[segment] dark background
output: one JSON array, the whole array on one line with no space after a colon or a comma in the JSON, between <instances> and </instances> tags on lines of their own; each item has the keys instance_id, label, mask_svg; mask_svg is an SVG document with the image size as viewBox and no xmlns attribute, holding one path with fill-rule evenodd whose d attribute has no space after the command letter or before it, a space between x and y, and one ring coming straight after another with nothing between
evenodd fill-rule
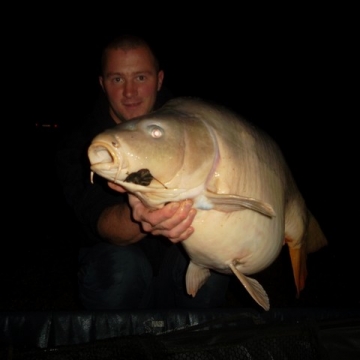
<instances>
[{"instance_id":1,"label":"dark background","mask_svg":"<svg viewBox=\"0 0 360 360\"><path fill-rule=\"evenodd\" d=\"M356 168L352 137L356 130L357 115L352 109L355 97L353 84L354 58L356 44L353 40L352 23L340 24L332 18L324 16L273 19L244 22L244 16L221 28L218 22L204 26L197 22L190 27L184 18L181 28L174 24L157 30L152 26L142 29L118 26L113 20L104 26L95 21L83 23L52 22L51 17L41 25L29 27L15 42L13 82L17 84L15 113L25 121L25 135L18 168L23 168L15 199L21 211L6 215L14 223L11 234L5 237L2 253L3 277L6 281L4 308L14 308L14 299L26 287L26 297L32 298L37 289L23 277L33 269L33 277L48 273L39 288L48 288L51 282L55 287L65 279L54 270L58 261L61 268L66 258L65 273L73 277L72 267L76 262L76 223L65 203L56 177L54 165L54 152L59 138L81 120L84 114L90 111L99 91L97 75L101 48L113 36L124 31L135 32L149 40L157 49L165 75L165 85L177 96L187 95L200 97L226 105L267 131L281 147L308 206L320 223L331 245L324 258L313 260L322 272L321 277L327 288L326 296L320 297L317 293L317 306L325 299L330 305L359 304L359 299L354 296L356 287L358 232L355 227L355 216L358 193L354 184ZM29 301L25 305L20 302L17 308L46 308L43 302Z\"/></svg>"}]
</instances>

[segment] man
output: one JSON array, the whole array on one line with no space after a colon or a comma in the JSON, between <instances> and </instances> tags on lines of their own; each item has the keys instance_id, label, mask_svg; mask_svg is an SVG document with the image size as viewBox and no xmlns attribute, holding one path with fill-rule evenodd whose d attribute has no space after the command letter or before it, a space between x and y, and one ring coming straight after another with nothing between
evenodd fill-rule
<instances>
[{"instance_id":1,"label":"man","mask_svg":"<svg viewBox=\"0 0 360 360\"><path fill-rule=\"evenodd\" d=\"M219 306L225 302L225 295L229 280L227 276L214 273L193 300L186 294L184 278L188 260L179 245L172 245L188 238L194 230L191 225L196 213L190 200L168 204L163 209L154 211L147 209L134 195L127 195L121 187L96 177L94 185L90 183L90 168L86 153L88 146L95 135L109 127L147 113L160 106L167 99L162 89L164 73L159 67L157 58L147 42L137 36L125 35L115 39L107 45L102 54L99 82L105 96L101 97L93 111L79 129L73 132L60 147L58 154L58 170L65 197L85 231L87 245L80 248L79 289L79 297L83 306L88 309L131 309L159 307L208 307Z\"/></svg>"}]
</instances>

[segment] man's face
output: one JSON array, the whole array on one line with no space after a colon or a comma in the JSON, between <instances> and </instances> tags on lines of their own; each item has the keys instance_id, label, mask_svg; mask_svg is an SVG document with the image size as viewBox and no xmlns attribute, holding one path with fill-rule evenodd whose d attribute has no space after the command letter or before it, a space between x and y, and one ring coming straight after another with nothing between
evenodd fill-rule
<instances>
[{"instance_id":1,"label":"man's face","mask_svg":"<svg viewBox=\"0 0 360 360\"><path fill-rule=\"evenodd\" d=\"M134 117L143 115L148 113L152 110L156 100L157 93L160 89L162 85L164 75L162 71L157 72L155 66L152 55L146 47L140 47L126 50L120 49L112 49L107 51L107 58L105 66L103 70L103 76L99 77L100 84L107 95L110 105L110 112L115 122L119 123L124 120L128 120Z\"/></svg>"}]
</instances>

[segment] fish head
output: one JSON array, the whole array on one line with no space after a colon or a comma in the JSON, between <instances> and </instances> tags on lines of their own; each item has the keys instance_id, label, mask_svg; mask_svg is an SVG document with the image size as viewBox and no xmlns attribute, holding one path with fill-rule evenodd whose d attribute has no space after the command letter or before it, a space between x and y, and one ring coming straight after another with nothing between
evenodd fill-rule
<instances>
[{"instance_id":1,"label":"fish head","mask_svg":"<svg viewBox=\"0 0 360 360\"><path fill-rule=\"evenodd\" d=\"M91 171L106 179L122 186L130 192L147 197L157 197L156 202L164 203L183 199L178 195L183 193L183 198L189 197L189 181L192 189L202 187L205 182L213 162L212 158L214 147L212 139L206 135L206 130L201 122L195 120L191 121L183 116L166 111L161 111L136 118L114 126L95 136L88 149ZM148 200L148 204L152 202Z\"/></svg>"},{"instance_id":2,"label":"fish head","mask_svg":"<svg viewBox=\"0 0 360 360\"><path fill-rule=\"evenodd\" d=\"M170 131L166 121L159 121L145 118L146 119L131 120L110 128L99 134L94 138L88 150L88 155L91 165L91 170L101 176L116 183L121 184L130 176L142 169L148 169L154 177L161 179L161 183L155 181L151 186L158 187L163 187L161 184L169 181L176 173L182 162L182 151L181 136L174 136L175 133L181 133L182 130L177 122L173 123ZM171 162L172 166L168 167Z\"/></svg>"}]
</instances>

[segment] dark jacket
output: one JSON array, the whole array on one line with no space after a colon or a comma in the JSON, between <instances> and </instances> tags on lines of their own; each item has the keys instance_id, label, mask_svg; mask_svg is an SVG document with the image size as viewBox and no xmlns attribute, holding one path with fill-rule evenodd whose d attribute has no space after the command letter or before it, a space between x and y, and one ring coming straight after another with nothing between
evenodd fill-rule
<instances>
[{"instance_id":1,"label":"dark jacket","mask_svg":"<svg viewBox=\"0 0 360 360\"><path fill-rule=\"evenodd\" d=\"M100 215L105 208L122 202L127 201L127 195L114 191L108 187L106 180L94 174L94 183L90 182L90 164L87 154L87 150L93 138L98 134L106 129L116 125L109 113L109 106L105 95L101 93L91 113L75 128L67 133L59 143L57 154L57 171L60 183L62 187L64 196L66 201L74 212L75 216L79 221L84 232L84 238L80 245L90 245L103 240L99 235L97 231L97 222ZM160 107L166 101L172 97L168 90L162 90L159 94L156 108Z\"/></svg>"}]
</instances>

